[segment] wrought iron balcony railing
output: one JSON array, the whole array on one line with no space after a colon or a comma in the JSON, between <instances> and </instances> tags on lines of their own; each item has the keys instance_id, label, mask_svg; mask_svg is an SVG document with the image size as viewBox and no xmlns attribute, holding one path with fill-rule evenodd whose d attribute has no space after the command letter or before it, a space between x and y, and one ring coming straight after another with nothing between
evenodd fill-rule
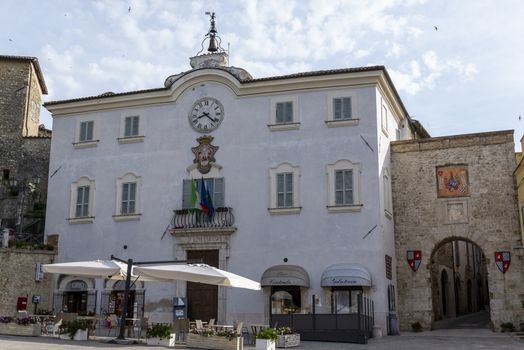
<instances>
[{"instance_id":1,"label":"wrought iron balcony railing","mask_svg":"<svg viewBox=\"0 0 524 350\"><path fill-rule=\"evenodd\" d=\"M225 228L232 227L234 223L233 209L229 207L217 207L212 216L211 216L198 209L182 209L174 211L174 230L198 228Z\"/></svg>"}]
</instances>

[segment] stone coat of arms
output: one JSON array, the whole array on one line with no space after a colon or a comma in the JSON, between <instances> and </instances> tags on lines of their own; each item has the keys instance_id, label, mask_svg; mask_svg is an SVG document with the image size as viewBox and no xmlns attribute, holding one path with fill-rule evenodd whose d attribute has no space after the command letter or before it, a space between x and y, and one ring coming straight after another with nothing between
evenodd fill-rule
<instances>
[{"instance_id":1,"label":"stone coat of arms","mask_svg":"<svg viewBox=\"0 0 524 350\"><path fill-rule=\"evenodd\" d=\"M199 172L203 174L206 174L211 170L212 164L217 160L213 157L219 148L219 147L211 144L214 138L208 135L205 135L196 139L199 145L191 148L191 149L195 156L193 163L195 163Z\"/></svg>"}]
</instances>

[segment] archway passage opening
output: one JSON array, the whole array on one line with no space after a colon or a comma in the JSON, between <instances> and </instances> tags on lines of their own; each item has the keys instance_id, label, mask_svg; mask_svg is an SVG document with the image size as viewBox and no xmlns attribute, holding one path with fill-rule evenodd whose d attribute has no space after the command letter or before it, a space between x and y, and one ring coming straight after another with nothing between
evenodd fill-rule
<instances>
[{"instance_id":1,"label":"archway passage opening","mask_svg":"<svg viewBox=\"0 0 524 350\"><path fill-rule=\"evenodd\" d=\"M468 239L453 237L440 242L433 251L431 258L431 280L433 315L433 329L467 328L490 328L488 276L485 256L480 246Z\"/></svg>"}]
</instances>

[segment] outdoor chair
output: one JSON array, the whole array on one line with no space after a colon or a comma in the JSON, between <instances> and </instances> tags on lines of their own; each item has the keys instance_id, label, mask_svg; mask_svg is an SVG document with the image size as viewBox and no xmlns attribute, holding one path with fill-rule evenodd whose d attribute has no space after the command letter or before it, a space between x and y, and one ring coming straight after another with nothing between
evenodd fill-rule
<instances>
[{"instance_id":1,"label":"outdoor chair","mask_svg":"<svg viewBox=\"0 0 524 350\"><path fill-rule=\"evenodd\" d=\"M196 330L199 331L203 330L204 327L203 326L202 320L195 320Z\"/></svg>"},{"instance_id":2,"label":"outdoor chair","mask_svg":"<svg viewBox=\"0 0 524 350\"><path fill-rule=\"evenodd\" d=\"M213 318L211 318L208 323L207 327L210 327L211 329L212 325L213 327L215 323L215 319Z\"/></svg>"},{"instance_id":3,"label":"outdoor chair","mask_svg":"<svg viewBox=\"0 0 524 350\"><path fill-rule=\"evenodd\" d=\"M50 325L52 332L53 337L59 337L60 333L60 327L62 324L63 320L60 318L57 322L51 325Z\"/></svg>"},{"instance_id":4,"label":"outdoor chair","mask_svg":"<svg viewBox=\"0 0 524 350\"><path fill-rule=\"evenodd\" d=\"M252 341L254 345L254 343L253 339L255 339L255 338L251 336L251 332L249 330L247 326L242 326L241 329L240 335L244 340L244 344L252 344Z\"/></svg>"},{"instance_id":5,"label":"outdoor chair","mask_svg":"<svg viewBox=\"0 0 524 350\"><path fill-rule=\"evenodd\" d=\"M242 333L243 322L238 322L236 325L236 326L235 330L238 335L241 335Z\"/></svg>"}]
</instances>

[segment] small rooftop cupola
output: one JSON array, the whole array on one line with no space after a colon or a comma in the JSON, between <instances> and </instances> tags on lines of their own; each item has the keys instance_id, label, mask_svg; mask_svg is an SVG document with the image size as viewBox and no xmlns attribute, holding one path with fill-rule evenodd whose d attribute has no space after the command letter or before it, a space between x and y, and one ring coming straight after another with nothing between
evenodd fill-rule
<instances>
[{"instance_id":1,"label":"small rooftop cupola","mask_svg":"<svg viewBox=\"0 0 524 350\"><path fill-rule=\"evenodd\" d=\"M207 68L224 71L228 72L241 82L254 79L249 72L242 68L235 67L229 65L228 53L221 46L221 39L217 34L215 17L215 13L206 12L206 15L209 15L211 24L209 30L201 44L202 48L195 56L190 58L190 63L192 70L168 76L164 82L164 86L169 88L182 77L196 70ZM207 52L204 53L204 44L208 41Z\"/></svg>"},{"instance_id":2,"label":"small rooftop cupola","mask_svg":"<svg viewBox=\"0 0 524 350\"><path fill-rule=\"evenodd\" d=\"M190 64L192 68L220 67L224 67L228 66L228 55L225 50L221 46L221 38L217 34L215 15L213 11L204 13L210 16L210 28L203 41L202 42L202 49L198 52L196 56L190 58ZM208 43L207 53L204 53L204 45L207 40Z\"/></svg>"}]
</instances>

